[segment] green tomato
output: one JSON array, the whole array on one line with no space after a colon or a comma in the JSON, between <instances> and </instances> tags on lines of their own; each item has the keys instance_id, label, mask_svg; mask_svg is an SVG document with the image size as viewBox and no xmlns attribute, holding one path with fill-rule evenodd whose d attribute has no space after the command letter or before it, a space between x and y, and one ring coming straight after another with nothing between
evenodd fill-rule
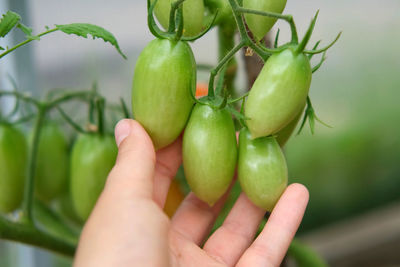
<instances>
[{"instance_id":1,"label":"green tomato","mask_svg":"<svg viewBox=\"0 0 400 267\"><path fill-rule=\"evenodd\" d=\"M186 124L194 103L191 97L191 90L194 91L196 84L196 63L191 48L187 43L180 41L177 42L164 39L155 39L147 45L140 55L137 62L133 79L132 96L132 108L135 119L140 122L150 136L156 149L164 147L170 144L180 135Z\"/></svg>"},{"instance_id":2,"label":"green tomato","mask_svg":"<svg viewBox=\"0 0 400 267\"><path fill-rule=\"evenodd\" d=\"M40 134L37 158L37 164L35 170L35 195L41 200L45 202L49 202L67 190L68 175L69 169L69 152L68 143L65 135L57 125L53 123L46 123L43 127Z\"/></svg>"},{"instance_id":3,"label":"green tomato","mask_svg":"<svg viewBox=\"0 0 400 267\"><path fill-rule=\"evenodd\" d=\"M284 146L288 140L289 140L293 133L301 117L302 117L304 108L303 108L293 120L276 134L276 139L280 146L280 147L284 147Z\"/></svg>"},{"instance_id":4,"label":"green tomato","mask_svg":"<svg viewBox=\"0 0 400 267\"><path fill-rule=\"evenodd\" d=\"M253 138L275 134L282 129L297 116L301 109L304 107L311 83L312 73L308 57L302 53L296 54L293 48L288 48L279 53L273 55L269 58L256 80L250 92L245 105L245 116L250 119L246 121Z\"/></svg>"},{"instance_id":5,"label":"green tomato","mask_svg":"<svg viewBox=\"0 0 400 267\"><path fill-rule=\"evenodd\" d=\"M27 162L28 152L26 139L22 133L11 125L1 123L0 126L0 213L8 213L18 208L22 202L24 189L25 179L27 171Z\"/></svg>"},{"instance_id":6,"label":"green tomato","mask_svg":"<svg viewBox=\"0 0 400 267\"><path fill-rule=\"evenodd\" d=\"M257 41L261 40L270 30L276 22L276 19L264 16L253 14L245 14L246 23L253 34ZM282 13L286 5L287 0L243 0L243 7L246 8L266 12Z\"/></svg>"},{"instance_id":7,"label":"green tomato","mask_svg":"<svg viewBox=\"0 0 400 267\"><path fill-rule=\"evenodd\" d=\"M104 187L108 175L113 166L114 166L117 154L117 147L114 140L111 136L106 136L98 134L83 134L78 137L72 149L70 176L71 174L70 189L72 202L78 216L84 221L88 218L96 202Z\"/></svg>"},{"instance_id":8,"label":"green tomato","mask_svg":"<svg viewBox=\"0 0 400 267\"><path fill-rule=\"evenodd\" d=\"M287 186L288 180L288 172L285 158L279 145L274 137L264 137L253 139L248 129L245 128L240 131L239 140L238 178L243 191L254 204L268 211L272 210Z\"/></svg>"},{"instance_id":9,"label":"green tomato","mask_svg":"<svg viewBox=\"0 0 400 267\"><path fill-rule=\"evenodd\" d=\"M237 144L234 124L231 115L227 109L214 109L208 105L196 104L184 133L182 154L183 156L183 165L186 178L191 189L196 195L200 199L212 205L226 192L233 178L234 173L237 160Z\"/></svg>"},{"instance_id":10,"label":"green tomato","mask_svg":"<svg viewBox=\"0 0 400 267\"><path fill-rule=\"evenodd\" d=\"M183 35L190 37L198 35L202 31L203 27L204 19L204 4L203 0L185 0L183 4L183 18L184 28ZM161 25L168 31L171 5L176 0L158 0L154 10L156 16ZM154 2L154 0L151 1Z\"/></svg>"}]
</instances>

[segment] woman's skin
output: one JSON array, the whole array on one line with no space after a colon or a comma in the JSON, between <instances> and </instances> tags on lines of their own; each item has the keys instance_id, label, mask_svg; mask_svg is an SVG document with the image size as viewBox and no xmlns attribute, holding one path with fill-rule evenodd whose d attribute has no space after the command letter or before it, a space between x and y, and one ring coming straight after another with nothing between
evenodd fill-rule
<instances>
[{"instance_id":1,"label":"woman's skin","mask_svg":"<svg viewBox=\"0 0 400 267\"><path fill-rule=\"evenodd\" d=\"M82 232L75 259L74 266L78 267L125 266L256 266L279 266L301 222L309 197L307 189L298 183L289 185L270 216L262 233L254 240L255 234L266 211L254 206L242 192L222 226L207 239L214 222L224 203L226 195L212 207L201 201L192 193L187 196L171 220L162 210L164 205L169 187L181 163L181 138L168 147L155 152L151 139L138 122L126 119L119 122L115 130L115 136L119 151L116 163L109 175L104 189Z\"/></svg>"}]
</instances>

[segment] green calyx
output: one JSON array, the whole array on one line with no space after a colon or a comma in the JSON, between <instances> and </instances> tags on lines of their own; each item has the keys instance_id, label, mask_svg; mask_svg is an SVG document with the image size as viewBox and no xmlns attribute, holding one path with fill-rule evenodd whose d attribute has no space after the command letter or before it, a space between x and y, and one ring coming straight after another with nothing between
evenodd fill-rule
<instances>
[{"instance_id":1,"label":"green calyx","mask_svg":"<svg viewBox=\"0 0 400 267\"><path fill-rule=\"evenodd\" d=\"M319 11L318 9L315 15L310 24L309 28L308 28L306 33L302 40L298 45L295 52L299 54L299 53L303 53L311 55L317 54L325 52L337 42L341 35L341 31L339 33L333 41L325 47L321 49L316 49L320 42L320 40L317 44L312 50L306 50L306 47L312 35L313 31L314 30L317 18L318 18Z\"/></svg>"}]
</instances>

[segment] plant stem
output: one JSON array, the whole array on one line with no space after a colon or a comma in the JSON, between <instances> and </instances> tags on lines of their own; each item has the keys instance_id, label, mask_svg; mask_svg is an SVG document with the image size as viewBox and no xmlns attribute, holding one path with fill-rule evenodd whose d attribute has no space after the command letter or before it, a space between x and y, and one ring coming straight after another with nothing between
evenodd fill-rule
<instances>
[{"instance_id":1,"label":"plant stem","mask_svg":"<svg viewBox=\"0 0 400 267\"><path fill-rule=\"evenodd\" d=\"M239 44L235 46L232 50L228 52L225 56L218 64L210 73L210 77L208 91L208 96L213 97L214 95L214 83L215 77L223 66L235 55L237 51L239 51L244 45L245 47L245 42L242 40Z\"/></svg>"},{"instance_id":2,"label":"plant stem","mask_svg":"<svg viewBox=\"0 0 400 267\"><path fill-rule=\"evenodd\" d=\"M21 93L16 91L4 91L0 90L0 97L3 96L13 96L17 98L26 102L28 102L33 104L36 106L40 105L40 102L32 97L30 95Z\"/></svg>"},{"instance_id":3,"label":"plant stem","mask_svg":"<svg viewBox=\"0 0 400 267\"><path fill-rule=\"evenodd\" d=\"M29 224L33 224L32 208L33 202L34 189L35 177L35 173L37 158L41 130L46 113L47 109L45 105L40 105L38 109L38 113L35 124L33 130L33 134L31 147L28 164L28 173L26 177L24 189L24 194L22 206L22 216L21 221Z\"/></svg>"},{"instance_id":4,"label":"plant stem","mask_svg":"<svg viewBox=\"0 0 400 267\"><path fill-rule=\"evenodd\" d=\"M292 38L291 42L294 43L298 43L298 36L296 26L294 22L293 17L290 15L284 15L277 13L261 11L243 8L241 7L237 7L236 10L237 12L244 13L260 15L278 19L282 19L288 22L290 26L291 30Z\"/></svg>"},{"instance_id":5,"label":"plant stem","mask_svg":"<svg viewBox=\"0 0 400 267\"><path fill-rule=\"evenodd\" d=\"M221 60L228 54L230 50L234 48L235 44L235 38L236 29L233 30L229 27L220 26L218 29L218 43L219 45L218 50L219 60ZM227 64L227 69L225 75L225 83L229 93L231 94L235 92L234 84L234 80L236 76L237 70L237 62L235 58L236 57L232 57Z\"/></svg>"},{"instance_id":6,"label":"plant stem","mask_svg":"<svg viewBox=\"0 0 400 267\"><path fill-rule=\"evenodd\" d=\"M43 36L52 32L54 32L58 30L57 28L53 28L53 29L48 30L37 35L33 37L31 37L24 41L11 48L6 50L6 51L1 54L0 53L0 58L1 58L13 51L22 46L26 44L32 42L30 41L38 40L34 38L39 38Z\"/></svg>"},{"instance_id":7,"label":"plant stem","mask_svg":"<svg viewBox=\"0 0 400 267\"><path fill-rule=\"evenodd\" d=\"M72 257L74 255L77 244L63 240L59 238L53 236L43 231L38 229L32 224L23 224L11 221L5 218L0 216L0 238L15 241L21 242L32 245L36 246L68 256Z\"/></svg>"}]
</instances>

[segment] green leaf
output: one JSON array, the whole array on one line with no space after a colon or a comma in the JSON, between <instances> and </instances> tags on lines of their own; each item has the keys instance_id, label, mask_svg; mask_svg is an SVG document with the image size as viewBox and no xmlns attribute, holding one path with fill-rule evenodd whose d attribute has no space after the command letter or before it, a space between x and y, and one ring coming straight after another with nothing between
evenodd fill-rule
<instances>
[{"instance_id":1,"label":"green leaf","mask_svg":"<svg viewBox=\"0 0 400 267\"><path fill-rule=\"evenodd\" d=\"M7 13L3 14L1 19L0 22L0 37L5 37L18 23L21 19L20 15L19 15L16 13L11 11L7 11Z\"/></svg>"},{"instance_id":2,"label":"green leaf","mask_svg":"<svg viewBox=\"0 0 400 267\"><path fill-rule=\"evenodd\" d=\"M4 48L0 46L0 50L6 50Z\"/></svg>"},{"instance_id":3,"label":"green leaf","mask_svg":"<svg viewBox=\"0 0 400 267\"><path fill-rule=\"evenodd\" d=\"M57 25L56 24L56 28L61 31L67 34L74 34L81 37L87 38L88 34L92 36L94 38L92 39L99 38L100 38L114 46L120 55L125 59L127 58L123 53L120 48L116 39L112 34L103 28L99 26L91 24L81 23L71 23L73 24Z\"/></svg>"},{"instance_id":4,"label":"green leaf","mask_svg":"<svg viewBox=\"0 0 400 267\"><path fill-rule=\"evenodd\" d=\"M38 40L39 40L41 39L37 36L33 36L32 33L33 32L32 28L29 27L21 23L19 23L17 27L25 34L27 39Z\"/></svg>"}]
</instances>

